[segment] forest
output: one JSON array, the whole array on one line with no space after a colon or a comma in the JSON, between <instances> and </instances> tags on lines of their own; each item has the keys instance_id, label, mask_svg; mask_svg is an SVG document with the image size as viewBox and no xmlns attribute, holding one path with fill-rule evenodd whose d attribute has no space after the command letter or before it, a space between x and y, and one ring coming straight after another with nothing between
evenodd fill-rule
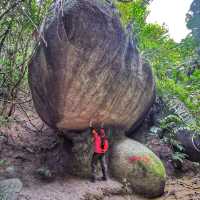
<instances>
[{"instance_id":1,"label":"forest","mask_svg":"<svg viewBox=\"0 0 200 200\"><path fill-rule=\"evenodd\" d=\"M190 32L186 37L179 42L175 42L170 36L167 24L160 25L156 23L147 23L147 18L150 13L150 4L155 0L12 0L0 0L0 199L5 200L50 200L79 199L86 200L99 199L106 200L145 199L149 198L162 199L175 199L194 200L200 199L200 59L200 0L193 0L189 10L185 17L186 24ZM111 148L108 158L111 177L107 182L88 183L86 179L90 176L91 142L89 130L89 123L94 121L95 125L105 124L105 131L108 135ZM124 156L127 152L135 156L127 159L137 163L130 168L125 166ZM148 163L153 166L147 167Z\"/></svg>"}]
</instances>

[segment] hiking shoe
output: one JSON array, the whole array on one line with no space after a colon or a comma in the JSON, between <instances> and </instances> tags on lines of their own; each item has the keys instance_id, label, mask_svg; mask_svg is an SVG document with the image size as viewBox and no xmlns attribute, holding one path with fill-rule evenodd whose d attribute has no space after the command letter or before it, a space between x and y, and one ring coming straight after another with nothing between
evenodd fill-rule
<instances>
[{"instance_id":1,"label":"hiking shoe","mask_svg":"<svg viewBox=\"0 0 200 200\"><path fill-rule=\"evenodd\" d=\"M103 181L107 181L107 177L104 177L104 176L100 179Z\"/></svg>"},{"instance_id":2,"label":"hiking shoe","mask_svg":"<svg viewBox=\"0 0 200 200\"><path fill-rule=\"evenodd\" d=\"M91 181L93 183L97 182L96 181L96 179L95 178L91 178L90 182Z\"/></svg>"}]
</instances>

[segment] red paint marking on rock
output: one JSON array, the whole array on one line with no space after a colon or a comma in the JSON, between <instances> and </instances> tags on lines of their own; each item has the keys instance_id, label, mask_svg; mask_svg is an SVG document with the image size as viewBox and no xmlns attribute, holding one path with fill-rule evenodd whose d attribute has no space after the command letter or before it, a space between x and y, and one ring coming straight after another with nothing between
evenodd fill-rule
<instances>
[{"instance_id":1,"label":"red paint marking on rock","mask_svg":"<svg viewBox=\"0 0 200 200\"><path fill-rule=\"evenodd\" d=\"M144 161L146 163L150 162L150 158L147 156L132 156L128 158L129 162L132 163L136 161Z\"/></svg>"}]
</instances>

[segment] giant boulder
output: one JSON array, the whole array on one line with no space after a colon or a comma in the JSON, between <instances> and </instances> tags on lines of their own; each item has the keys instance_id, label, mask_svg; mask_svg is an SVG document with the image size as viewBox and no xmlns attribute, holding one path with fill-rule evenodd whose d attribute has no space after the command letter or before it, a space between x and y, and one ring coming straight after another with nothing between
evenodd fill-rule
<instances>
[{"instance_id":1,"label":"giant boulder","mask_svg":"<svg viewBox=\"0 0 200 200\"><path fill-rule=\"evenodd\" d=\"M50 126L54 128L71 130L75 129L79 130L87 128L91 118L98 124L103 121L106 125L113 125L127 129L133 128L136 123L141 120L151 105L154 95L154 83L150 66L142 60L130 33L122 27L119 17L115 9L109 4L100 0L65 0L61 8L53 6L44 23L43 30L44 36L47 46L42 40L29 66L29 82L35 107L41 118Z\"/></svg>"}]
</instances>

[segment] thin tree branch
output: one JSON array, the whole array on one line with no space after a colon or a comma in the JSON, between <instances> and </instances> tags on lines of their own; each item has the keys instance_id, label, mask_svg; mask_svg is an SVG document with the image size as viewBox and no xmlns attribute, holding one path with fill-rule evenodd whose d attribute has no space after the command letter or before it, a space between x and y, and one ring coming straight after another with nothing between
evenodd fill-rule
<instances>
[{"instance_id":1,"label":"thin tree branch","mask_svg":"<svg viewBox=\"0 0 200 200\"><path fill-rule=\"evenodd\" d=\"M30 123L35 129L35 131L41 132L44 126L44 123L40 129L39 130L37 126L33 124L30 118L20 103L19 105L21 109L24 113Z\"/></svg>"},{"instance_id":2,"label":"thin tree branch","mask_svg":"<svg viewBox=\"0 0 200 200\"><path fill-rule=\"evenodd\" d=\"M37 26L33 21L29 15L22 9L21 8L22 11L30 21L32 23L39 35L39 39L40 37L43 41L46 47L47 47L47 43L43 35L39 30Z\"/></svg>"},{"instance_id":3,"label":"thin tree branch","mask_svg":"<svg viewBox=\"0 0 200 200\"><path fill-rule=\"evenodd\" d=\"M7 36L10 31L11 26L12 24L12 20L11 20L6 30L2 36L1 34L1 38L3 35L3 37L0 43L0 53L1 55L1 51L2 49Z\"/></svg>"}]
</instances>

